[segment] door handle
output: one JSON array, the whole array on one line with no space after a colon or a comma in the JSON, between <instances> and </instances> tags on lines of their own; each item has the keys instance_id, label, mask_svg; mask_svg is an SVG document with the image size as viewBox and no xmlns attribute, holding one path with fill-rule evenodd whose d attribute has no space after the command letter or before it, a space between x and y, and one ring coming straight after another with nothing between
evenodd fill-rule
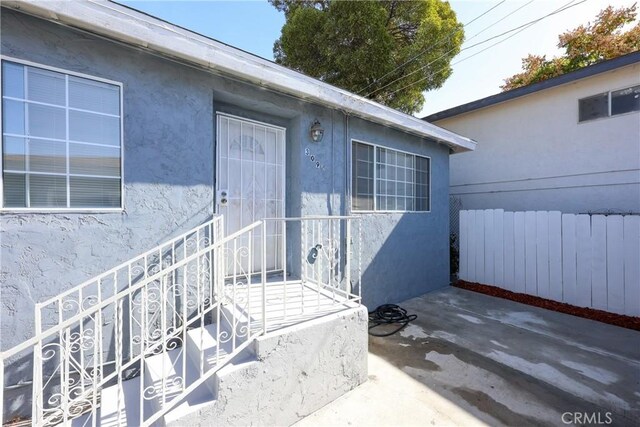
<instances>
[{"instance_id":1,"label":"door handle","mask_svg":"<svg viewBox=\"0 0 640 427\"><path fill-rule=\"evenodd\" d=\"M228 191L226 190L219 190L217 199L220 206L227 206L228 204Z\"/></svg>"}]
</instances>

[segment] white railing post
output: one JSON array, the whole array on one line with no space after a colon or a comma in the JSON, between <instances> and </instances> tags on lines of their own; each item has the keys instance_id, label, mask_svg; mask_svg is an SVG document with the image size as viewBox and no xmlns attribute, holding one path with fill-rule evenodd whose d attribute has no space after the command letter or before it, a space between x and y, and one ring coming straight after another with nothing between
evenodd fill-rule
<instances>
[{"instance_id":1,"label":"white railing post","mask_svg":"<svg viewBox=\"0 0 640 427\"><path fill-rule=\"evenodd\" d=\"M353 246L351 240L351 220L346 218L345 223L345 239L346 243L345 258L345 289L348 293L352 293L353 291L351 283L351 250Z\"/></svg>"},{"instance_id":2,"label":"white railing post","mask_svg":"<svg viewBox=\"0 0 640 427\"><path fill-rule=\"evenodd\" d=\"M305 287L305 283L307 280L306 274L307 270L307 263L305 262L306 256L307 238L306 223L302 218L300 221L300 278L301 308L301 314L304 314L305 310L305 301L304 297Z\"/></svg>"},{"instance_id":3,"label":"white railing post","mask_svg":"<svg viewBox=\"0 0 640 427\"><path fill-rule=\"evenodd\" d=\"M285 220L278 220L276 227L280 226L281 227L280 231L282 245L281 252L281 260L283 272L283 292L284 298L283 317L286 321L287 317L287 235L286 231L287 225ZM278 229L276 228L276 235Z\"/></svg>"},{"instance_id":4,"label":"white railing post","mask_svg":"<svg viewBox=\"0 0 640 427\"><path fill-rule=\"evenodd\" d=\"M42 343L39 339L33 347L33 369L32 392L32 423L35 427L41 424L41 411L43 401L42 396L44 392L42 389L42 379L41 381L42 370L41 361ZM40 304L36 303L35 306L35 336L40 337L42 328L41 319Z\"/></svg>"},{"instance_id":5,"label":"white railing post","mask_svg":"<svg viewBox=\"0 0 640 427\"><path fill-rule=\"evenodd\" d=\"M266 258L266 222L262 220L262 250L261 273L262 295L263 330L263 334L266 334L267 330L267 313L266 290Z\"/></svg>"},{"instance_id":6,"label":"white railing post","mask_svg":"<svg viewBox=\"0 0 640 427\"><path fill-rule=\"evenodd\" d=\"M358 292L356 294L359 300L358 302L359 306L362 302L362 244L362 218L355 218L355 222L357 229L357 241L358 239L357 248L356 258L357 268L357 278L356 276Z\"/></svg>"}]
</instances>

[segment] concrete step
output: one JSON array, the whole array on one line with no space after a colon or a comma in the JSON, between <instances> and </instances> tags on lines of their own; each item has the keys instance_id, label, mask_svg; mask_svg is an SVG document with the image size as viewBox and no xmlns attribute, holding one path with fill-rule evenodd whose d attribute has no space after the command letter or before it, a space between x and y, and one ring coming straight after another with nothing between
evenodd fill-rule
<instances>
[{"instance_id":1,"label":"concrete step","mask_svg":"<svg viewBox=\"0 0 640 427\"><path fill-rule=\"evenodd\" d=\"M140 381L140 377L137 377L106 388L101 391L101 403L100 407L96 412L96 425L104 427L115 427L140 426L140 396L141 392ZM70 422L69 425L73 427L84 427L93 425L93 414L85 414ZM150 413L151 408L147 405L145 408L145 413Z\"/></svg>"},{"instance_id":2,"label":"concrete step","mask_svg":"<svg viewBox=\"0 0 640 427\"><path fill-rule=\"evenodd\" d=\"M134 426L140 424L140 398L141 392L145 397L143 401L145 419L163 407L163 383L164 385L164 402L169 402L200 377L200 365L204 362L203 373L223 362L223 367L192 392L170 411L156 425L183 425L183 421L193 418L197 413L212 411L215 406L220 384L224 383L226 389L231 384L240 383L247 370L255 369L258 364L254 341L231 360L227 358L238 347L246 343L250 318L252 325L252 332L256 332L260 322L253 310L262 304L257 299L255 289L246 301L251 303L251 309L245 304L225 304L221 306L220 326L213 324L187 331L186 341L183 346L146 358L144 362L144 374L142 387L140 377L123 382L121 386L116 385L103 389L101 407L97 412L97 426ZM91 415L86 415L75 420L73 426L92 426ZM236 335L234 342L232 331L234 319Z\"/></svg>"},{"instance_id":3,"label":"concrete step","mask_svg":"<svg viewBox=\"0 0 640 427\"><path fill-rule=\"evenodd\" d=\"M200 377L201 365L204 365L201 372L205 372L223 363L225 368L230 367L240 368L256 361L254 348L250 345L232 359L227 359L233 353L233 345L230 333L230 326L225 320L221 318L220 330L216 324L206 325L200 328L193 329L187 332L186 350L187 364L193 370L187 375L188 386ZM189 418L189 414L196 414L202 410L210 412L216 403L218 379L216 375L212 375L175 408L170 411L164 418L165 425L184 425L184 420ZM181 364L182 352L178 357ZM173 372L166 372L170 377ZM240 340L236 343L236 347L240 344ZM168 364L165 360L165 369ZM242 342L247 342L245 338Z\"/></svg>"},{"instance_id":4,"label":"concrete step","mask_svg":"<svg viewBox=\"0 0 640 427\"><path fill-rule=\"evenodd\" d=\"M186 345L146 358L144 362L144 372L142 388L140 376L106 388L102 390L101 406L96 415L96 425L113 427L120 426L140 426L140 396L143 395L144 415L145 420L163 407L163 401L167 403L181 394L183 389L194 383L200 376L200 353L204 359L204 372L216 366L218 362L236 366L256 359L251 345L229 362L228 357L233 351L232 342L230 338L230 326L223 318L220 330L221 345L218 352L218 326L213 324L187 331ZM217 378L213 374L209 379L195 389L161 419L156 425L164 425L169 424L180 425L180 419L195 411L215 405ZM86 414L76 419L70 424L74 427L92 426L92 414ZM240 339L235 345L240 345Z\"/></svg>"},{"instance_id":5,"label":"concrete step","mask_svg":"<svg viewBox=\"0 0 640 427\"><path fill-rule=\"evenodd\" d=\"M182 427L192 425L216 425L235 426L258 425L290 425L366 380L367 330L367 315L364 306L338 313L322 316L307 322L274 331L256 338L251 344L258 355L252 361L225 364L215 375L217 382L217 399L215 404L202 407L200 411L194 412L175 422L169 423L170 427Z\"/></svg>"},{"instance_id":6,"label":"concrete step","mask_svg":"<svg viewBox=\"0 0 640 427\"><path fill-rule=\"evenodd\" d=\"M178 381L176 388L167 387L167 401L177 395L181 389L179 381L186 366L186 387L190 386L195 381L200 378L201 374L221 364L237 366L256 360L254 348L250 345L232 359L228 360L234 349L233 341L230 331L232 326L221 316L220 329L216 323L189 330L185 346L147 359L146 384L151 385L157 390L162 390L162 380L164 372L165 384L170 384L174 381ZM212 374L207 380L188 395L186 399L168 413L164 418L166 424L172 423L205 406L214 404L217 396L217 378ZM161 395L157 395L153 402L156 409L160 409ZM237 339L235 348L246 341L246 337ZM186 350L186 361L182 361Z\"/></svg>"},{"instance_id":7,"label":"concrete step","mask_svg":"<svg viewBox=\"0 0 640 427\"><path fill-rule=\"evenodd\" d=\"M255 297L255 293L251 292L250 297L246 297L246 290L237 290L237 296L241 292L244 294L236 304L227 303L221 304L220 313L221 330L230 335L225 335L221 332L221 340L223 348L226 343L230 345L229 349L239 346L245 342L249 331L253 334L259 329L260 319L262 316L257 313L258 309L254 301ZM235 328L235 340L230 332Z\"/></svg>"},{"instance_id":8,"label":"concrete step","mask_svg":"<svg viewBox=\"0 0 640 427\"><path fill-rule=\"evenodd\" d=\"M187 336L187 354L193 364L199 370L202 364L204 372L225 361L234 349L234 341L231 332L231 326L224 316L221 316L220 323L220 328L215 324L206 325L202 328L198 328L188 331ZM254 346L250 345L228 363L236 364L255 359ZM214 378L212 376L205 383L214 394L217 392ZM245 337L236 337L235 344L235 348L247 341ZM229 319L233 318L229 315Z\"/></svg>"},{"instance_id":9,"label":"concrete step","mask_svg":"<svg viewBox=\"0 0 640 427\"><path fill-rule=\"evenodd\" d=\"M164 406L182 393L184 388L188 387L200 377L199 371L189 357L184 358L184 350L186 345L178 348L149 357L145 359L145 394L149 399L154 412L161 410ZM186 406L198 404L216 398L208 387L203 385L194 390L185 400ZM171 411L176 411L177 407Z\"/></svg>"}]
</instances>

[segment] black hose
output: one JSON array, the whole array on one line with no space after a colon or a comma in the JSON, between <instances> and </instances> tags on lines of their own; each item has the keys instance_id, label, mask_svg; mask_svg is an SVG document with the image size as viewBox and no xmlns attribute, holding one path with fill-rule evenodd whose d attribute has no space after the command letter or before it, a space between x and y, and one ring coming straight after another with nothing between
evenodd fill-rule
<instances>
[{"instance_id":1,"label":"black hose","mask_svg":"<svg viewBox=\"0 0 640 427\"><path fill-rule=\"evenodd\" d=\"M394 304L386 304L378 307L373 311L369 313L369 334L378 337L384 337L392 335L398 332L408 325L412 321L418 318L415 314L408 315L406 310L399 306ZM384 325L389 325L391 324L400 324L397 328L390 332L382 333L378 333L371 331L375 328Z\"/></svg>"}]
</instances>

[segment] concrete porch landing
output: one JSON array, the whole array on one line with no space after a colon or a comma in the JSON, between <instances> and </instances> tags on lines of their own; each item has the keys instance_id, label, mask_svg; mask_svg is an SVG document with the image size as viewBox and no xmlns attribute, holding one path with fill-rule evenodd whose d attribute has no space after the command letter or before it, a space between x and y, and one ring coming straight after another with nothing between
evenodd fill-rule
<instances>
[{"instance_id":1,"label":"concrete porch landing","mask_svg":"<svg viewBox=\"0 0 640 427\"><path fill-rule=\"evenodd\" d=\"M359 306L358 301L346 297L344 291L339 290L331 290L325 286L320 286L314 283L295 280L282 281L282 275L270 277L265 287L266 295L267 332L275 331L288 326ZM238 284L234 287L231 283L225 285L224 293L232 300L238 301L233 312L227 306L226 310L228 318L233 315L239 316L240 323L245 323L247 318L251 318L251 327L253 331L261 330L263 318L263 291L260 283L248 285Z\"/></svg>"},{"instance_id":2,"label":"concrete porch landing","mask_svg":"<svg viewBox=\"0 0 640 427\"><path fill-rule=\"evenodd\" d=\"M328 425L489 425L496 426L563 425L562 416L566 412L600 414L600 420L604 422L609 411L613 426L640 425L640 333L592 321L450 287L403 302L402 306L419 318L400 333L390 337L369 339L370 381L302 421L299 426Z\"/></svg>"}]
</instances>

